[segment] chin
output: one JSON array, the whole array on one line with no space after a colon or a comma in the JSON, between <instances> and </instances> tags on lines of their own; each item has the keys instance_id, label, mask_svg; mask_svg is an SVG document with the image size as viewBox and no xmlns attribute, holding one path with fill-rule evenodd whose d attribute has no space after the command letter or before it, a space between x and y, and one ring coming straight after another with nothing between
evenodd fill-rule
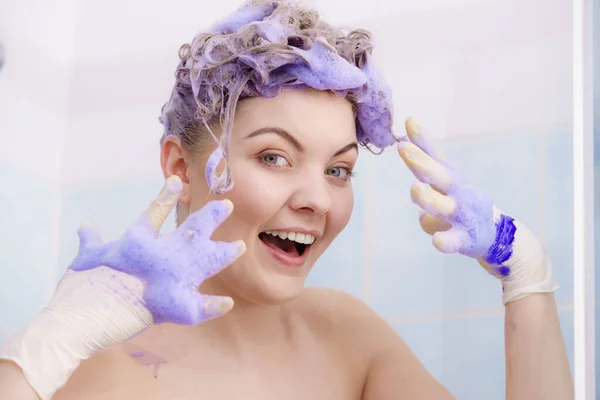
<instances>
[{"instance_id":1,"label":"chin","mask_svg":"<svg viewBox=\"0 0 600 400\"><path fill-rule=\"evenodd\" d=\"M304 289L305 279L302 279L290 277L270 277L261 282L261 287L258 292L254 293L257 298L255 302L267 305L275 305L284 304L294 300L302 293Z\"/></svg>"},{"instance_id":2,"label":"chin","mask_svg":"<svg viewBox=\"0 0 600 400\"><path fill-rule=\"evenodd\" d=\"M217 275L216 279L222 282L219 286L228 289L215 294L231 296L237 303L241 301L255 304L272 305L284 304L293 300L303 293L306 279L314 262L313 257L307 258L302 266L290 266L275 259L263 248L251 246L243 257Z\"/></svg>"},{"instance_id":3,"label":"chin","mask_svg":"<svg viewBox=\"0 0 600 400\"><path fill-rule=\"evenodd\" d=\"M301 268L296 268L292 271L287 270L285 266L260 264L252 262L252 264L246 263L242 273L238 275L229 287L238 295L236 296L255 304L274 305L284 304L295 299L303 292L305 283L310 267L306 266Z\"/></svg>"},{"instance_id":4,"label":"chin","mask_svg":"<svg viewBox=\"0 0 600 400\"><path fill-rule=\"evenodd\" d=\"M320 246L305 245L298 248L273 241L271 237L265 238L265 234L255 240L244 240L247 244L247 251L241 258L218 274L209 285L214 290L213 294L230 296L238 303L243 302L260 305L279 305L292 301L302 294L308 274L322 250Z\"/></svg>"}]
</instances>

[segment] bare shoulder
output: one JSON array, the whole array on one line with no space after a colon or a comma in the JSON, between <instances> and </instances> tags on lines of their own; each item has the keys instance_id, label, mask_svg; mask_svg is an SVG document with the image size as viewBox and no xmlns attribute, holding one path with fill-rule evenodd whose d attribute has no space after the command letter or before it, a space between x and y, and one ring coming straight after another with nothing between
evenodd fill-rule
<instances>
[{"instance_id":1,"label":"bare shoulder","mask_svg":"<svg viewBox=\"0 0 600 400\"><path fill-rule=\"evenodd\" d=\"M54 398L57 400L68 400L83 399L92 400L125 398L134 400L138 397L132 396L131 387L126 382L134 382L135 378L132 374L131 362L122 351L118 351L116 348L101 351L89 359L82 362L75 372L71 376L69 380L65 386L57 392Z\"/></svg>"},{"instance_id":2,"label":"bare shoulder","mask_svg":"<svg viewBox=\"0 0 600 400\"><path fill-rule=\"evenodd\" d=\"M381 318L366 304L361 300L354 296L345 292L329 288L319 287L309 287L304 290L297 302L296 307L308 318L312 319L316 322L320 322L325 323L333 329L338 328L348 329L351 331L360 327L353 327L354 324L360 320L376 320Z\"/></svg>"},{"instance_id":3,"label":"bare shoulder","mask_svg":"<svg viewBox=\"0 0 600 400\"><path fill-rule=\"evenodd\" d=\"M307 320L311 321L315 326L336 335L336 340L345 340L350 345L364 352L366 356L371 357L387 345L403 345L404 343L398 335L379 315L360 299L350 294L335 289L316 287L311 287L305 289L296 306L300 310Z\"/></svg>"},{"instance_id":4,"label":"bare shoulder","mask_svg":"<svg viewBox=\"0 0 600 400\"><path fill-rule=\"evenodd\" d=\"M381 400L401 398L425 398L435 400L454 399L445 388L434 379L391 326L365 303L352 295L337 290L322 288L307 288L298 301L298 307L319 330L335 339L336 343L342 343L348 354L353 354L355 362L363 363L366 372L362 400Z\"/></svg>"}]
</instances>

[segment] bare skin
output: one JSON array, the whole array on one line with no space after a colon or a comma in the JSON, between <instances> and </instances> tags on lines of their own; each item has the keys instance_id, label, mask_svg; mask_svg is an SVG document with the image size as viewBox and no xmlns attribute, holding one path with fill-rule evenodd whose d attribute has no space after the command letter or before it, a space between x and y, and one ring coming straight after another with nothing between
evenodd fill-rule
<instances>
[{"instance_id":1,"label":"bare skin","mask_svg":"<svg viewBox=\"0 0 600 400\"><path fill-rule=\"evenodd\" d=\"M199 398L243 400L298 399L360 399L364 400L418 398L437 400L455 399L452 395L430 375L397 334L363 303L347 295L330 289L309 289L282 310L280 333L264 336L246 335L254 339L232 346L231 335L221 336L227 316L191 329L173 325L156 326L131 342L100 353L81 365L64 389L57 393L56 400L87 399L195 399ZM535 294L509 305L506 314L507 399L573 399L573 387L552 294ZM160 365L155 378L153 365L141 366L129 354L139 351L152 352L172 361Z\"/></svg>"},{"instance_id":2,"label":"bare skin","mask_svg":"<svg viewBox=\"0 0 600 400\"><path fill-rule=\"evenodd\" d=\"M243 340L234 340L235 336L222 331L231 315L191 328L172 325L157 326L128 343L102 352L81 365L64 389L57 393L56 400L85 399L210 399L362 399L370 362L387 335L395 337L395 345L404 353L395 361L403 371L412 371L403 379L417 379L427 386L421 386L421 391L440 394L446 392L427 372L397 336L365 305L345 294L326 289L307 289L300 297L281 308L278 329L265 336L259 326L252 332L246 332ZM159 355L169 361L160 365L156 379L153 366L142 366L127 353L140 350ZM453 398L448 395L437 398Z\"/></svg>"},{"instance_id":3,"label":"bare skin","mask_svg":"<svg viewBox=\"0 0 600 400\"><path fill-rule=\"evenodd\" d=\"M240 104L231 141L230 166L237 183L227 196L235 205L233 213L215 233L212 239L227 241L244 240L247 246L246 254L199 288L202 293L230 296L236 301L233 310L223 317L192 327L169 325L156 326L127 342L102 351L83 363L54 398L59 400L188 399L268 400L273 399L351 399L374 400L419 399L446 400L454 398L425 369L393 330L367 306L351 296L328 289L305 289L304 282L314 263L349 221L353 206L352 186L344 171L351 170L356 162L356 135L350 103L330 93L291 91L272 99L253 99ZM572 398L572 383L553 296L549 294L535 294L506 305L506 328L507 398L511 400L562 400ZM161 159L164 176L179 175L184 185L179 199L181 219L216 197L210 193L203 174L207 153L198 155L187 153L176 139L163 144ZM304 229L313 231L317 237L302 266L285 266L267 251L258 236L262 231ZM0 362L0 398L37 399L19 369L12 363ZM281 127L295 139L271 132L252 136L252 132L265 127ZM154 368L148 361L161 362L155 378Z\"/></svg>"}]
</instances>

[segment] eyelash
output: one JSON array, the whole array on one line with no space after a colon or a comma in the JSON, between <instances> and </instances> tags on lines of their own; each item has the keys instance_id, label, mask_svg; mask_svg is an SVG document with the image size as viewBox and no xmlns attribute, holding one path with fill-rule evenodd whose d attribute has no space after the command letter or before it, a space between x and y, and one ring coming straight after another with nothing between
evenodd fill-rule
<instances>
[{"instance_id":1,"label":"eyelash","mask_svg":"<svg viewBox=\"0 0 600 400\"><path fill-rule=\"evenodd\" d=\"M332 167L327 169L327 171L334 169L341 169L346 171L346 177L340 177L332 176L336 178L346 181L355 176L355 172L349 167L343 166ZM286 158L278 154L270 153L265 153L258 157L259 161L270 166L279 166L279 165L267 162L265 160L266 157L277 157L285 160L288 165L290 165Z\"/></svg>"},{"instance_id":2,"label":"eyelash","mask_svg":"<svg viewBox=\"0 0 600 400\"><path fill-rule=\"evenodd\" d=\"M346 181L355 176L355 173L349 167L341 166L338 166L334 167L328 168L328 172L329 171L333 169L338 169L338 168L346 171L346 176L344 177L340 177L334 176L334 178L338 178L343 180Z\"/></svg>"}]
</instances>

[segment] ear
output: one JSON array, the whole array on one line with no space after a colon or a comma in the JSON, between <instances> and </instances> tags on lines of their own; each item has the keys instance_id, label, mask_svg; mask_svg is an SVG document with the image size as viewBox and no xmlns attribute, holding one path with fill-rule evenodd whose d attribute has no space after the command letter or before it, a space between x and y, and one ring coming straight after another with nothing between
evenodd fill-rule
<instances>
[{"instance_id":1,"label":"ear","mask_svg":"<svg viewBox=\"0 0 600 400\"><path fill-rule=\"evenodd\" d=\"M171 135L166 137L162 145L160 158L163 175L165 179L176 174L181 179L182 185L182 189L179 196L178 202L185 205L189 205L190 201L190 194L189 187L190 183L188 177L188 168L187 153L183 147L180 138L173 135Z\"/></svg>"}]
</instances>

